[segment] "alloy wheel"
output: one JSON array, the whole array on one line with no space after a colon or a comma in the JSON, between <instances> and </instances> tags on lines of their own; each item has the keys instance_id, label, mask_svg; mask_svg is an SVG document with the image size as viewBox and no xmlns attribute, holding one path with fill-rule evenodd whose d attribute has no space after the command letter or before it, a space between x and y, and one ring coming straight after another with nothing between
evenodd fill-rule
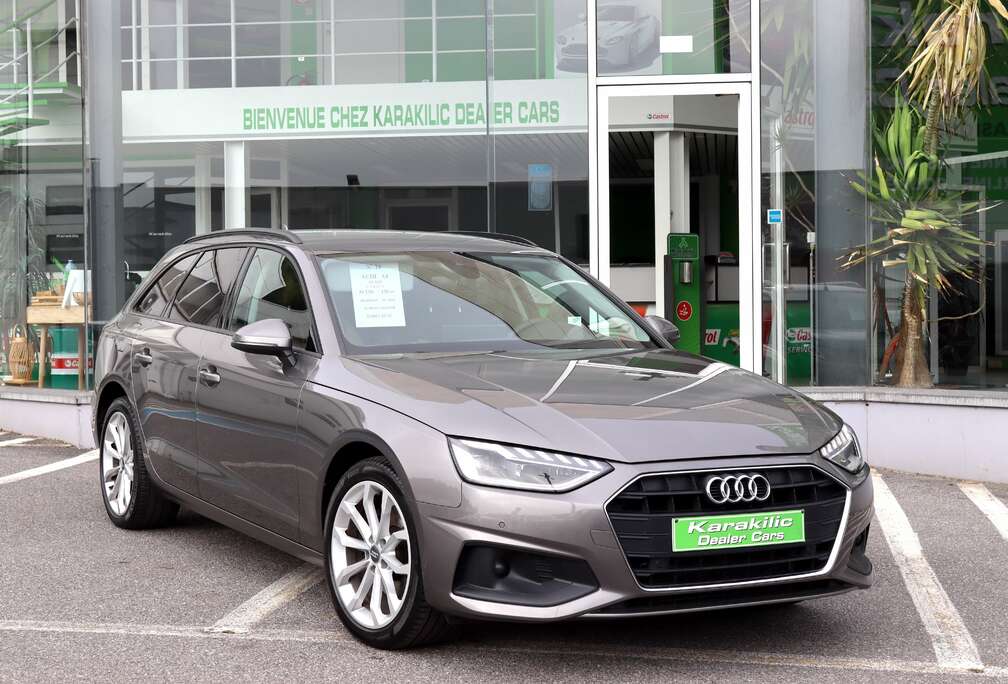
<instances>
[{"instance_id":1,"label":"alloy wheel","mask_svg":"<svg viewBox=\"0 0 1008 684\"><path fill-rule=\"evenodd\" d=\"M101 458L102 479L104 492L110 509L116 516L124 516L129 507L133 494L134 470L134 453L131 436L131 431L125 415L117 411L109 419L104 430Z\"/></svg>"},{"instance_id":2,"label":"alloy wheel","mask_svg":"<svg viewBox=\"0 0 1008 684\"><path fill-rule=\"evenodd\" d=\"M331 571L336 594L343 608L355 623L367 629L379 629L386 626L396 618L402 608L409 586L411 567L409 532L404 515L394 495L383 484L366 480L357 483L345 493L336 512L331 535Z\"/></svg>"}]
</instances>

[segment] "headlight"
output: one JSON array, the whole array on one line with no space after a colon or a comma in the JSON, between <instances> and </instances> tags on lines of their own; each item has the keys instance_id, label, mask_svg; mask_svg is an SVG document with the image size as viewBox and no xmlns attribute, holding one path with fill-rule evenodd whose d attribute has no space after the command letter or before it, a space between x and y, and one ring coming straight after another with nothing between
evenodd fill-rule
<instances>
[{"instance_id":1,"label":"headlight","mask_svg":"<svg viewBox=\"0 0 1008 684\"><path fill-rule=\"evenodd\" d=\"M844 424L839 433L824 446L820 450L821 456L852 473L858 473L865 464L856 436L848 424Z\"/></svg>"},{"instance_id":2,"label":"headlight","mask_svg":"<svg viewBox=\"0 0 1008 684\"><path fill-rule=\"evenodd\" d=\"M616 35L607 39L602 43L606 46L611 46L619 43L624 40L624 36L620 35Z\"/></svg>"},{"instance_id":3,"label":"headlight","mask_svg":"<svg viewBox=\"0 0 1008 684\"><path fill-rule=\"evenodd\" d=\"M449 438L450 448L458 470L466 481L477 484L535 491L558 493L573 490L610 472L613 468L604 461L540 450L472 440Z\"/></svg>"}]
</instances>

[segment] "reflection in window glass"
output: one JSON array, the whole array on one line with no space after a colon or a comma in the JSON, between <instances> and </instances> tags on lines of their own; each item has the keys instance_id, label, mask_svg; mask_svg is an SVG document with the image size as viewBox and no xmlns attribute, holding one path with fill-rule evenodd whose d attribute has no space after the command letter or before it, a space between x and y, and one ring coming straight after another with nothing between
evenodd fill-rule
<instances>
[{"instance_id":1,"label":"reflection in window glass","mask_svg":"<svg viewBox=\"0 0 1008 684\"><path fill-rule=\"evenodd\" d=\"M234 0L236 22L253 22L274 21L288 19L289 9L292 5L313 3L279 2L272 0Z\"/></svg>"},{"instance_id":2,"label":"reflection in window glass","mask_svg":"<svg viewBox=\"0 0 1008 684\"><path fill-rule=\"evenodd\" d=\"M187 14L187 23L196 24L225 23L230 21L230 0L186 0Z\"/></svg>"},{"instance_id":3,"label":"reflection in window glass","mask_svg":"<svg viewBox=\"0 0 1008 684\"><path fill-rule=\"evenodd\" d=\"M548 4L517 1L495 3L493 16L494 46L494 82L489 121L493 159L491 183L492 203L491 230L525 237L546 248L552 249L581 264L588 264L589 224L587 102L586 54L570 44L569 37L578 35L577 26L584 28L586 0L561 0Z\"/></svg>"},{"instance_id":4,"label":"reflection in window glass","mask_svg":"<svg viewBox=\"0 0 1008 684\"><path fill-rule=\"evenodd\" d=\"M162 315L168 303L175 295L182 283L186 275L197 259L198 255L191 255L172 264L150 288L136 306L136 311L154 316Z\"/></svg>"},{"instance_id":5,"label":"reflection in window glass","mask_svg":"<svg viewBox=\"0 0 1008 684\"><path fill-rule=\"evenodd\" d=\"M188 74L188 88L214 88L229 87L231 83L231 62L227 60L195 60L185 63Z\"/></svg>"},{"instance_id":6,"label":"reflection in window glass","mask_svg":"<svg viewBox=\"0 0 1008 684\"><path fill-rule=\"evenodd\" d=\"M208 57L228 57L231 51L230 40L230 29L225 26L195 26L186 28L187 38L188 56L197 58Z\"/></svg>"},{"instance_id":7,"label":"reflection in window glass","mask_svg":"<svg viewBox=\"0 0 1008 684\"><path fill-rule=\"evenodd\" d=\"M866 235L865 204L849 184L867 164L866 39L866 17L844 3L809 3L802 0L766 0L761 5L763 33L761 37L763 102L761 123L763 210L781 209L782 223L762 226L764 266L763 313L763 373L789 385L854 385L868 383L867 350L869 345L871 300L864 267L842 270L839 260L850 246L863 243Z\"/></svg>"},{"instance_id":8,"label":"reflection in window glass","mask_svg":"<svg viewBox=\"0 0 1008 684\"><path fill-rule=\"evenodd\" d=\"M233 331L254 322L269 319L280 319L288 325L295 347L311 350L315 347L311 339L311 318L305 294L295 266L290 258L271 250L258 249L253 255L235 300L234 311L228 328Z\"/></svg>"},{"instance_id":9,"label":"reflection in window glass","mask_svg":"<svg viewBox=\"0 0 1008 684\"><path fill-rule=\"evenodd\" d=\"M177 23L176 16L176 0L146 0L148 4L148 24L152 26L161 25L173 25Z\"/></svg>"},{"instance_id":10,"label":"reflection in window glass","mask_svg":"<svg viewBox=\"0 0 1008 684\"><path fill-rule=\"evenodd\" d=\"M749 71L750 0L679 0L672 2L657 0L597 0L597 49L599 73L605 75L712 74ZM584 19L569 26L558 37L559 52L563 61L574 62L581 61L586 53Z\"/></svg>"},{"instance_id":11,"label":"reflection in window glass","mask_svg":"<svg viewBox=\"0 0 1008 684\"><path fill-rule=\"evenodd\" d=\"M216 325L219 320L225 298L215 270L213 251L208 251L203 253L176 294L169 317L173 321L201 325Z\"/></svg>"},{"instance_id":12,"label":"reflection in window glass","mask_svg":"<svg viewBox=\"0 0 1008 684\"><path fill-rule=\"evenodd\" d=\"M653 347L650 336L606 296L559 259L547 256L432 252L339 256L322 259L323 272L343 335L352 350L375 353L564 348L618 348L641 349Z\"/></svg>"},{"instance_id":13,"label":"reflection in window glass","mask_svg":"<svg viewBox=\"0 0 1008 684\"><path fill-rule=\"evenodd\" d=\"M177 29L173 27L161 28L153 27L148 29L147 34L149 37L149 55L151 59L155 59L176 58Z\"/></svg>"}]
</instances>

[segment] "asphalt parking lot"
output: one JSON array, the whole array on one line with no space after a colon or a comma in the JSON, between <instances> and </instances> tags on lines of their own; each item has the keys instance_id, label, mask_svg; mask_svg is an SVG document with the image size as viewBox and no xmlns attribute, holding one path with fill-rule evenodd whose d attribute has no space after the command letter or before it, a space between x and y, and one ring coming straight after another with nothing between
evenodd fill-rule
<instances>
[{"instance_id":1,"label":"asphalt parking lot","mask_svg":"<svg viewBox=\"0 0 1008 684\"><path fill-rule=\"evenodd\" d=\"M110 525L99 497L95 456L55 442L3 433L0 446L0 680L17 682L155 678L170 681L311 681L330 679L534 681L766 681L970 681L1008 680L1008 486L991 484L985 486L887 471L876 473L877 514L868 547L878 578L872 590L797 605L623 621L583 621L551 625L467 624L456 643L413 652L384 654L355 643L336 620L320 572L288 556L191 513L183 513L175 527L149 532L127 532Z\"/></svg>"}]
</instances>

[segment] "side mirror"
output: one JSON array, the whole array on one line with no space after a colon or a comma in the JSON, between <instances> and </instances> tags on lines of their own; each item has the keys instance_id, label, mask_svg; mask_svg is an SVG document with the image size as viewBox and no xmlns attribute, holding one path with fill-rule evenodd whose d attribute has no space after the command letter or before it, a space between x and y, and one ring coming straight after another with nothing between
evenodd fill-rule
<instances>
[{"instance_id":1,"label":"side mirror","mask_svg":"<svg viewBox=\"0 0 1008 684\"><path fill-rule=\"evenodd\" d=\"M676 344L680 338L680 332L676 325L664 318L656 315L649 315L644 318L648 323L660 336L671 344Z\"/></svg>"},{"instance_id":2,"label":"side mirror","mask_svg":"<svg viewBox=\"0 0 1008 684\"><path fill-rule=\"evenodd\" d=\"M247 353L276 356L286 365L293 366L296 360L293 351L293 343L287 324L279 319L265 319L248 324L236 331L232 337L231 347Z\"/></svg>"}]
</instances>

